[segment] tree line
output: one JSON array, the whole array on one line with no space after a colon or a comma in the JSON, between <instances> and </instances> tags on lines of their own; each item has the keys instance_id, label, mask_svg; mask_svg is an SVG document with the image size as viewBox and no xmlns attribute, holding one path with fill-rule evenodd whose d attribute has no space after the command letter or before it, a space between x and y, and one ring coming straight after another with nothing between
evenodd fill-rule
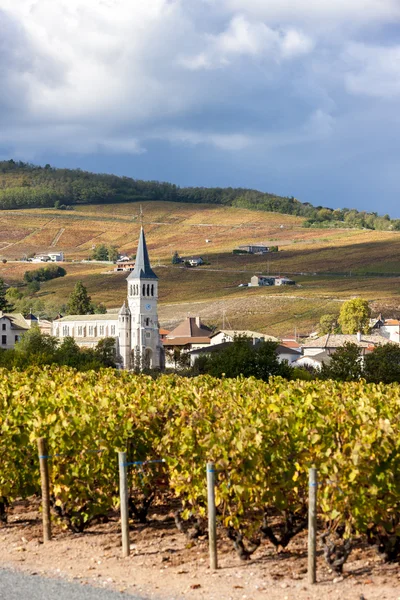
<instances>
[{"instance_id":1,"label":"tree line","mask_svg":"<svg viewBox=\"0 0 400 600\"><path fill-rule=\"evenodd\" d=\"M206 203L288 214L305 218L304 226L309 227L339 227L362 228L382 230L400 230L400 219L390 219L389 215L380 216L375 212L370 213L347 208L335 209L303 203L292 196L286 197L245 188L195 187L180 187L172 183L155 181L146 181L106 174L96 174L76 169L56 169L47 164L43 167L20 161L0 161L0 209L13 209L35 207L43 207L70 208L77 204L90 204L144 201L168 201L190 203Z\"/></svg>"}]
</instances>

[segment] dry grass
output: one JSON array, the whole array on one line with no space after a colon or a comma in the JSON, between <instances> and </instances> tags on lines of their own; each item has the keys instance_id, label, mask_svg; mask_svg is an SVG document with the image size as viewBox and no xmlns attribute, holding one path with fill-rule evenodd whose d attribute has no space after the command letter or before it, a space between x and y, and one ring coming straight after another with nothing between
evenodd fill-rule
<instances>
[{"instance_id":1,"label":"dry grass","mask_svg":"<svg viewBox=\"0 0 400 600\"><path fill-rule=\"evenodd\" d=\"M386 275L400 273L400 233L353 230L333 230L303 229L301 218L227 207L159 202L143 203L146 234L151 257L160 278L160 319L164 325L171 326L189 313L200 314L203 318L220 326L224 309L232 327L249 328L281 335L298 331L308 332L316 327L321 314L338 311L343 300L360 295L371 301L377 310L388 307L395 313L400 290L399 279L392 277L363 277L368 273ZM86 258L94 244L101 242L113 243L126 253L133 254L136 250L139 228L137 203L78 207L71 212L42 209L2 212L0 228L0 257L11 259L29 252L39 252L54 249L65 250L68 260ZM113 308L119 307L126 293L126 273L107 273L104 265L66 263L67 276L44 284L40 293L44 297L63 303L77 281L82 280L94 300ZM237 284L248 281L254 273L292 274L300 287L290 288L239 289ZM268 242L280 247L279 253L262 256L236 256L231 250L238 245L251 242ZM171 256L176 249L182 255L198 254L210 262L209 266L193 269L171 267ZM31 264L9 262L0 266L2 277L10 284L21 281L25 270L39 267ZM50 246L61 231L61 235L56 246Z\"/></svg>"}]
</instances>

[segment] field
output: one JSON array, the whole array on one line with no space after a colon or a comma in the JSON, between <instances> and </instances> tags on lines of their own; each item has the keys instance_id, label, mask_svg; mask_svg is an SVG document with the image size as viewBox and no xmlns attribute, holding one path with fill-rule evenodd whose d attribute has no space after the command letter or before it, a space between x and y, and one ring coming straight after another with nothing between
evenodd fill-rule
<instances>
[{"instance_id":1,"label":"field","mask_svg":"<svg viewBox=\"0 0 400 600\"><path fill-rule=\"evenodd\" d=\"M164 375L158 379L110 370L80 373L68 368L44 368L0 373L0 424L3 442L0 453L0 562L14 565L20 560L24 567L64 577L73 576L83 583L113 582L130 592L153 589L144 597L178 598L188 591L193 598L262 600L267 589L270 600L280 600L283 588L290 599L313 600L319 597L358 599L398 599L399 521L400 483L397 476L400 460L399 386L355 383L287 381L276 378L266 383L252 379L184 378ZM317 507L318 586L307 587L307 524L310 465L318 470ZM208 571L206 463L212 460L215 466L219 570L215 573ZM129 503L131 556L121 561L117 449L126 451ZM47 447L40 459L48 462L53 540L41 546L39 464L37 438L45 436ZM168 569L172 587L165 590L154 575Z\"/></svg>"},{"instance_id":2,"label":"field","mask_svg":"<svg viewBox=\"0 0 400 600\"><path fill-rule=\"evenodd\" d=\"M400 233L359 230L307 229L302 226L303 219L286 215L226 207L197 204L193 205L163 202L143 202L144 224L152 264L160 278L160 319L163 326L171 327L188 314L199 314L207 322L221 327L224 318L227 327L255 329L275 335L289 335L295 332L308 333L314 329L321 314L338 311L343 301L355 296L361 296L370 300L375 311L383 310L386 315L396 314L400 287ZM8 284L20 282L26 269L38 267L12 261L30 253L63 249L69 262L88 258L94 245L101 242L114 244L127 254L135 254L140 223L138 203L116 205L80 206L69 212L46 209L1 211L0 238L0 257L9 261L0 267L2 276ZM121 305L126 290L125 273L107 272L113 268L106 265L67 262L67 277L44 284L40 293L44 299L64 302L76 282L82 279L95 302L104 302L109 309L115 309ZM294 288L250 289L236 287L256 274L292 275L298 285ZM238 256L232 254L232 249L241 244L259 242L279 246L279 252L263 256ZM171 256L176 249L181 256L200 255L210 264L196 269L185 269L171 264Z\"/></svg>"}]
</instances>

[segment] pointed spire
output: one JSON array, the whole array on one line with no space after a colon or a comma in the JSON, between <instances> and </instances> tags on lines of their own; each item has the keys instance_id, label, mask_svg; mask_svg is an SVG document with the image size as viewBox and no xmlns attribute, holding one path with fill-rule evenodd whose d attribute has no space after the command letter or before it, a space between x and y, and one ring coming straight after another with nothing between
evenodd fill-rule
<instances>
[{"instance_id":1,"label":"pointed spire","mask_svg":"<svg viewBox=\"0 0 400 600\"><path fill-rule=\"evenodd\" d=\"M128 305L127 307L125 300L119 312L120 317L121 316L126 315L130 315L130 311Z\"/></svg>"},{"instance_id":2,"label":"pointed spire","mask_svg":"<svg viewBox=\"0 0 400 600\"><path fill-rule=\"evenodd\" d=\"M138 246L135 263L135 266L126 280L137 279L157 279L156 275L151 268L145 237L143 227L141 227Z\"/></svg>"}]
</instances>

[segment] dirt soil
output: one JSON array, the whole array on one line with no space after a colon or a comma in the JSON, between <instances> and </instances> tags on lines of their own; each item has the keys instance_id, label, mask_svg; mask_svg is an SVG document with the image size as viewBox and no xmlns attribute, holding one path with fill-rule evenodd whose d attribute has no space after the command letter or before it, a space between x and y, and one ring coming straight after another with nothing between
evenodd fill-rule
<instances>
[{"instance_id":1,"label":"dirt soil","mask_svg":"<svg viewBox=\"0 0 400 600\"><path fill-rule=\"evenodd\" d=\"M177 530L172 516L162 507L154 507L148 525L133 524L131 532L131 557L122 559L119 524L117 516L111 518L108 523L93 525L84 534L73 534L53 525L53 541L42 544L41 519L37 503L19 502L11 509L7 524L0 525L0 566L40 575L78 581L82 584L109 588L150 599L171 600L185 599L196 600L319 600L323 599L358 600L400 600L400 570L398 564L384 564L374 548L356 546L352 552L341 577L330 571L320 550L318 558L318 583L311 587L307 582L306 532L294 539L286 552L277 553L270 543L266 542L254 553L252 560L241 562L231 544L220 532L218 545L219 569L213 573L208 566L208 547L205 539L189 543L186 536Z\"/></svg>"}]
</instances>

